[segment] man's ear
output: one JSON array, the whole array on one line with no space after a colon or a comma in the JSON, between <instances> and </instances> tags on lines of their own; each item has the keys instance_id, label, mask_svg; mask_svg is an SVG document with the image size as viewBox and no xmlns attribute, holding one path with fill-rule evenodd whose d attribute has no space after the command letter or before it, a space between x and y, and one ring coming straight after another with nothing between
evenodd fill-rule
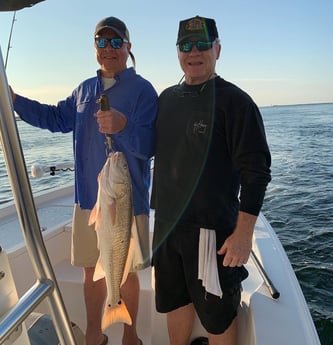
<instances>
[{"instance_id":1,"label":"man's ear","mask_svg":"<svg viewBox=\"0 0 333 345\"><path fill-rule=\"evenodd\" d=\"M220 56L222 48L221 44L220 43L215 45L217 46L215 47L216 51L216 60L218 60Z\"/></svg>"}]
</instances>

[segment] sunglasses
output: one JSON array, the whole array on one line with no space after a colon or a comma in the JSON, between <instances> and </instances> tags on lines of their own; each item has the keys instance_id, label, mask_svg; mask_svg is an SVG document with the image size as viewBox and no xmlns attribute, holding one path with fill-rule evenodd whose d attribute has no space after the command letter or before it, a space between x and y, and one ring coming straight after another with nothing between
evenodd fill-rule
<instances>
[{"instance_id":1,"label":"sunglasses","mask_svg":"<svg viewBox=\"0 0 333 345\"><path fill-rule=\"evenodd\" d=\"M96 46L99 48L106 48L108 42L110 43L111 47L115 49L119 49L122 47L123 43L130 43L126 40L121 38L113 38L109 39L101 37L96 37L95 40Z\"/></svg>"},{"instance_id":2,"label":"sunglasses","mask_svg":"<svg viewBox=\"0 0 333 345\"><path fill-rule=\"evenodd\" d=\"M204 51L208 50L212 48L214 42L208 41L190 41L183 43L179 44L179 50L186 53L191 51L194 45L196 46L199 51Z\"/></svg>"}]
</instances>

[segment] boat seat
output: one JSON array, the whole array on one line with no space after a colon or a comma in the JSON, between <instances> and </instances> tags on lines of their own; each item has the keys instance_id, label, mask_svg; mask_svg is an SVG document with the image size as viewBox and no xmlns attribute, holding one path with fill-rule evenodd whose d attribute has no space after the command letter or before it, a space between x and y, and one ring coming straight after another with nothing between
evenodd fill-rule
<instances>
[{"instance_id":1,"label":"boat seat","mask_svg":"<svg viewBox=\"0 0 333 345\"><path fill-rule=\"evenodd\" d=\"M12 273L7 254L5 250L0 247L0 319L7 314L12 307L18 302L18 296ZM7 337L1 344L5 345L9 345L15 343L15 345L24 345L28 344L28 338L26 329L25 324L22 324Z\"/></svg>"}]
</instances>

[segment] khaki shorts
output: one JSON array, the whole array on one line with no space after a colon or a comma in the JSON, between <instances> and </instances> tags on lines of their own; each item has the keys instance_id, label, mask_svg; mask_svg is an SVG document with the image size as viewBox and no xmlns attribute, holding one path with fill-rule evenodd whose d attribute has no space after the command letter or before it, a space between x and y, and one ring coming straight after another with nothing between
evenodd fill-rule
<instances>
[{"instance_id":1,"label":"khaki shorts","mask_svg":"<svg viewBox=\"0 0 333 345\"><path fill-rule=\"evenodd\" d=\"M97 237L94 225L90 226L88 224L91 210L81 209L79 205L75 203L74 207L72 229L71 263L75 266L84 267L95 267L99 255L99 251L97 247ZM131 233L132 232L129 257L132 259L131 267L131 271L135 271L146 268L150 265L149 226L149 219L148 215L143 214L133 217Z\"/></svg>"}]
</instances>

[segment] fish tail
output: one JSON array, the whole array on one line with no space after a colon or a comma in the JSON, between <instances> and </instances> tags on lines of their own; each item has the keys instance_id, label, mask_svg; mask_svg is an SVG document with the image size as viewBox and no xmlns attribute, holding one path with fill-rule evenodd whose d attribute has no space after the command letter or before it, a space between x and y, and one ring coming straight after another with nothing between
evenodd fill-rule
<instances>
[{"instance_id":1,"label":"fish tail","mask_svg":"<svg viewBox=\"0 0 333 345\"><path fill-rule=\"evenodd\" d=\"M118 305L114 306L115 307L106 306L103 316L102 321L102 329L104 330L109 326L114 323L119 323L117 322L125 323L132 326L132 322L131 317L126 306L125 302L121 299L121 300Z\"/></svg>"}]
</instances>

